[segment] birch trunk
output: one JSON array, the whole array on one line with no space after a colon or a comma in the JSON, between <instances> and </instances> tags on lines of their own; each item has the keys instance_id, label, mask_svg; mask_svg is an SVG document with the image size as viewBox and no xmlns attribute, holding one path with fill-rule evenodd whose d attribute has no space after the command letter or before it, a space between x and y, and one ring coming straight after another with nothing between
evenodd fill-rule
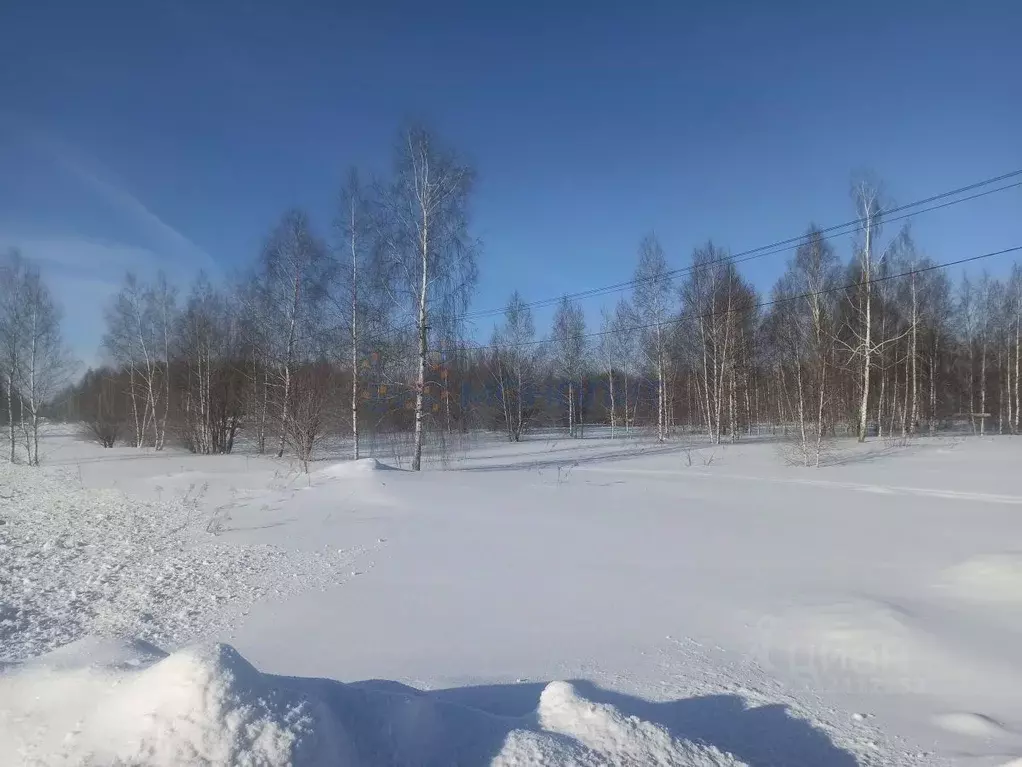
<instances>
[{"instance_id":1,"label":"birch trunk","mask_svg":"<svg viewBox=\"0 0 1022 767\"><path fill-rule=\"evenodd\" d=\"M569 437L575 437L574 428L574 392L573 383L569 381L568 390L568 425Z\"/></svg>"},{"instance_id":2,"label":"birch trunk","mask_svg":"<svg viewBox=\"0 0 1022 767\"><path fill-rule=\"evenodd\" d=\"M359 460L360 454L358 409L358 352L357 291L358 281L355 212L355 204L353 198L351 212L352 216L351 227L351 246L352 268L351 303L351 352L352 374L351 407L353 448L353 460Z\"/></svg>"},{"instance_id":3,"label":"birch trunk","mask_svg":"<svg viewBox=\"0 0 1022 767\"><path fill-rule=\"evenodd\" d=\"M293 286L288 334L285 347L285 357L283 363L283 387L281 407L279 444L277 458L283 457L287 434L287 424L290 413L289 408L291 392L291 370L294 363L297 323L301 294L301 279L296 270Z\"/></svg>"},{"instance_id":4,"label":"birch trunk","mask_svg":"<svg viewBox=\"0 0 1022 767\"><path fill-rule=\"evenodd\" d=\"M916 276L914 272L911 279L912 313L911 358L912 404L909 428L910 433L914 433L918 419L918 395L919 391L918 380L918 310Z\"/></svg>"},{"instance_id":5,"label":"birch trunk","mask_svg":"<svg viewBox=\"0 0 1022 767\"><path fill-rule=\"evenodd\" d=\"M1019 378L1020 357L1022 357L1022 333L1020 333L1020 324L1022 324L1022 297L1020 297L1016 305L1015 318L1015 434L1019 434L1019 414L1022 409L1022 397L1020 397Z\"/></svg>"},{"instance_id":6,"label":"birch trunk","mask_svg":"<svg viewBox=\"0 0 1022 767\"><path fill-rule=\"evenodd\" d=\"M872 339L871 334L872 317L871 308L871 264L872 242L872 213L867 209L864 260L863 268L864 286L864 325L863 356L862 393L860 408L860 415L858 441L863 443L866 438L871 370Z\"/></svg>"},{"instance_id":7,"label":"birch trunk","mask_svg":"<svg viewBox=\"0 0 1022 767\"><path fill-rule=\"evenodd\" d=\"M614 438L617 424L614 382L614 377L613 366L608 369L609 386L610 408L611 434L612 439Z\"/></svg>"},{"instance_id":8,"label":"birch trunk","mask_svg":"<svg viewBox=\"0 0 1022 767\"><path fill-rule=\"evenodd\" d=\"M986 401L987 379L986 373L987 369L987 341L985 331L982 342L980 384L981 388L980 417L980 436L985 435L986 409Z\"/></svg>"},{"instance_id":9,"label":"birch trunk","mask_svg":"<svg viewBox=\"0 0 1022 767\"><path fill-rule=\"evenodd\" d=\"M424 208L423 213L423 226L420 243L421 273L417 318L418 328L418 357L415 404L414 447L412 470L417 471L421 470L421 461L423 446L423 419L427 348L428 339L427 314L428 279L428 217Z\"/></svg>"}]
</instances>

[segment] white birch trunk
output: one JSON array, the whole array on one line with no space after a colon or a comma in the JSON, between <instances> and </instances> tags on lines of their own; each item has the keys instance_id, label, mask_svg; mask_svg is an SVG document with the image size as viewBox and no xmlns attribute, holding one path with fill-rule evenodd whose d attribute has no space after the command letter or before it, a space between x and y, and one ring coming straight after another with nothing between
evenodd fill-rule
<instances>
[{"instance_id":1,"label":"white birch trunk","mask_svg":"<svg viewBox=\"0 0 1022 767\"><path fill-rule=\"evenodd\" d=\"M428 219L424 209L423 214L423 227L420 244L421 268L421 282L419 291L418 312L417 320L419 333L418 344L418 365L416 387L414 433L414 453L412 463L412 470L420 471L423 445L423 417L428 333L427 320L428 258Z\"/></svg>"}]
</instances>

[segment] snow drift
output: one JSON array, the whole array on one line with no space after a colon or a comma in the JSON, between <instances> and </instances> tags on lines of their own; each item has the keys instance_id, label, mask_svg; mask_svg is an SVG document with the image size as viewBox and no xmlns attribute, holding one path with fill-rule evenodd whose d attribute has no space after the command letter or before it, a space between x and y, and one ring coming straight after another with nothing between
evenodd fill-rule
<instances>
[{"instance_id":1,"label":"snow drift","mask_svg":"<svg viewBox=\"0 0 1022 767\"><path fill-rule=\"evenodd\" d=\"M566 682L553 682L543 690L533 717L503 718L479 710L438 701L427 694L389 683L342 684L336 681L277 677L260 673L229 646L221 644L182 650L169 655L143 642L123 643L86 639L26 663L10 664L0 678L0 754L19 755L21 763L33 765L181 765L420 765L478 764L735 766L742 763L717 749L677 738L659 726L624 715L612 706L586 701Z\"/></svg>"}]
</instances>

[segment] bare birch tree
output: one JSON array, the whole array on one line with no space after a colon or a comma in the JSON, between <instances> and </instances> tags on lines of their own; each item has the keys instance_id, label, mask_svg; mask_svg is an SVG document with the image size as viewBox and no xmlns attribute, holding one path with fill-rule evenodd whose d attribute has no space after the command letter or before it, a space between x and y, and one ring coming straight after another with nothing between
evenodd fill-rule
<instances>
[{"instance_id":1,"label":"bare birch tree","mask_svg":"<svg viewBox=\"0 0 1022 767\"><path fill-rule=\"evenodd\" d=\"M361 362L367 353L366 342L372 317L373 293L370 281L370 260L373 244L373 209L372 202L355 169L351 168L341 193L338 212L335 222L338 289L333 301L341 317L340 328L346 340L347 358L351 368L350 412L352 436L352 457L357 461L360 456L359 409L360 391L363 387Z\"/></svg>"},{"instance_id":2,"label":"bare birch tree","mask_svg":"<svg viewBox=\"0 0 1022 767\"><path fill-rule=\"evenodd\" d=\"M641 348L657 382L657 422L656 433L658 441L663 442L666 438L668 423L667 400L667 374L669 341L668 322L672 319L674 292L673 280L661 246L654 236L650 235L642 240L639 251L639 260L634 276L633 303L639 322L643 326Z\"/></svg>"},{"instance_id":3,"label":"bare birch tree","mask_svg":"<svg viewBox=\"0 0 1022 767\"><path fill-rule=\"evenodd\" d=\"M576 424L581 423L578 408L581 388L586 369L587 355L586 327L583 311L579 305L564 297L559 304L554 316L551 338L552 352L556 374L566 382L567 388L565 397L568 410L568 428L570 437L576 436Z\"/></svg>"},{"instance_id":4,"label":"bare birch tree","mask_svg":"<svg viewBox=\"0 0 1022 767\"><path fill-rule=\"evenodd\" d=\"M289 408L296 395L293 389L296 368L300 361L308 358L317 351L323 339L323 303L331 273L331 265L325 246L312 234L306 214L293 209L285 214L266 242L254 280L254 311L259 328L259 340L268 364L267 374L271 375L278 415L278 457L283 456L288 434Z\"/></svg>"},{"instance_id":5,"label":"bare birch tree","mask_svg":"<svg viewBox=\"0 0 1022 767\"><path fill-rule=\"evenodd\" d=\"M18 393L15 387L15 381L19 374L21 355L21 342L23 338L23 301L21 295L24 285L24 277L25 265L18 250L11 250L0 261L0 352L3 369L9 449L9 459L13 464L17 458L17 445L14 402Z\"/></svg>"},{"instance_id":6,"label":"bare birch tree","mask_svg":"<svg viewBox=\"0 0 1022 767\"><path fill-rule=\"evenodd\" d=\"M837 272L837 260L833 250L818 228L811 226L807 232L787 270L774 288L774 305L767 322L770 326L768 336L775 344L783 387L780 392L788 398L788 410L796 415L798 454L803 464L819 466L822 457L825 426L825 411L828 398L828 374L833 364L835 317L832 294L825 292L835 287Z\"/></svg>"},{"instance_id":7,"label":"bare birch tree","mask_svg":"<svg viewBox=\"0 0 1022 767\"><path fill-rule=\"evenodd\" d=\"M533 380L536 361L535 328L531 310L526 304L519 292L514 291L505 310L503 325L494 329L492 344L494 348L493 362L505 425L509 440L513 442L520 441L525 427L527 411L526 403Z\"/></svg>"},{"instance_id":8,"label":"bare birch tree","mask_svg":"<svg viewBox=\"0 0 1022 767\"><path fill-rule=\"evenodd\" d=\"M476 254L479 246L468 234L468 204L475 177L473 169L423 127L412 127L401 132L396 161L396 176L384 199L385 247L381 248L379 266L396 309L409 315L416 332L416 357L414 377L414 450L411 468L421 470L426 408L427 360L431 335L450 337L452 320L465 311L477 280Z\"/></svg>"},{"instance_id":9,"label":"bare birch tree","mask_svg":"<svg viewBox=\"0 0 1022 767\"><path fill-rule=\"evenodd\" d=\"M620 343L615 322L615 313L604 306L601 310L601 329L595 349L595 355L603 372L607 376L609 401L608 408L612 439L616 436L618 421L618 414L615 383L616 379L616 373L620 373L619 353Z\"/></svg>"},{"instance_id":10,"label":"bare birch tree","mask_svg":"<svg viewBox=\"0 0 1022 767\"><path fill-rule=\"evenodd\" d=\"M170 337L174 320L174 293L163 273L158 274L155 285L148 286L139 281L135 274L128 273L121 289L106 313L107 331L102 344L117 364L127 367L129 371L129 395L135 430L134 446L141 447L147 442L147 431L152 430L151 444L157 449L162 449L165 441L166 424L170 406L169 360L170 354Z\"/></svg>"},{"instance_id":11,"label":"bare birch tree","mask_svg":"<svg viewBox=\"0 0 1022 767\"><path fill-rule=\"evenodd\" d=\"M875 324L876 303L874 282L889 265L893 254L905 243L909 232L905 227L881 249L878 245L882 230L882 192L878 183L865 177L853 182L852 197L857 215L861 240L857 246L856 263L858 283L853 300L856 318L850 329L854 342L850 346L852 357L861 361L860 392L860 404L858 414L858 439L861 443L866 439L869 414L870 386L877 358L884 350L886 346L899 340L900 336L887 337L882 331L877 339ZM878 413L883 401L882 395L878 401ZM878 416L878 429L882 428Z\"/></svg>"},{"instance_id":12,"label":"bare birch tree","mask_svg":"<svg viewBox=\"0 0 1022 767\"><path fill-rule=\"evenodd\" d=\"M23 287L19 295L22 305L22 338L19 344L22 350L16 388L29 413L23 423L29 465L38 465L40 461L39 444L40 412L66 383L71 372L70 356L62 341L60 326L60 312L36 267L30 266L23 271Z\"/></svg>"}]
</instances>

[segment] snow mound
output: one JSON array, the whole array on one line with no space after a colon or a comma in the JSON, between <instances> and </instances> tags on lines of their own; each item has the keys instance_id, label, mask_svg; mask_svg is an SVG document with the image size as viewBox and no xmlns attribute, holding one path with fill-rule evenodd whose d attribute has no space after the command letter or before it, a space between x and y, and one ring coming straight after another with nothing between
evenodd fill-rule
<instances>
[{"instance_id":1,"label":"snow mound","mask_svg":"<svg viewBox=\"0 0 1022 767\"><path fill-rule=\"evenodd\" d=\"M1010 552L973 557L945 571L943 585L957 597L969 601L989 603L1015 603L1022 602L1022 553Z\"/></svg>"},{"instance_id":2,"label":"snow mound","mask_svg":"<svg viewBox=\"0 0 1022 767\"><path fill-rule=\"evenodd\" d=\"M308 722L300 702L278 700L254 669L229 646L217 645L210 648L182 651L156 659L133 656L130 647L106 649L103 654L121 661L102 665L76 663L66 647L55 663L37 659L0 677L0 698L5 701L0 718L0 753L23 754L27 764L68 765L116 764L161 765L194 764L287 764Z\"/></svg>"},{"instance_id":3,"label":"snow mound","mask_svg":"<svg viewBox=\"0 0 1022 767\"><path fill-rule=\"evenodd\" d=\"M396 685L348 685L328 680L285 678L260 673L228 645L191 648L168 655L142 642L116 644L89 639L46 656L10 666L0 677L0 753L21 755L25 764L66 765L132 764L158 767L183 764L280 766L461 765L639 765L676 765L680 767L737 767L743 763L717 749L677 738L658 726L582 698L569 683L553 682L542 692L535 715L515 720L433 699L430 695Z\"/></svg>"},{"instance_id":4,"label":"snow mound","mask_svg":"<svg viewBox=\"0 0 1022 767\"><path fill-rule=\"evenodd\" d=\"M362 459L345 461L332 464L321 469L316 472L317 476L328 478L343 478L361 475L372 472L391 469L392 467L382 463L375 458L366 458Z\"/></svg>"},{"instance_id":5,"label":"snow mound","mask_svg":"<svg viewBox=\"0 0 1022 767\"><path fill-rule=\"evenodd\" d=\"M542 692L537 713L540 725L545 731L569 736L592 752L593 760L582 760L583 764L607 763L617 765L692 765L737 766L743 764L731 756L713 748L675 738L663 728L632 716L624 716L611 705L591 702L580 696L572 685L566 682L551 682ZM512 760L508 764L521 762ZM574 760L565 764L576 764Z\"/></svg>"}]
</instances>

